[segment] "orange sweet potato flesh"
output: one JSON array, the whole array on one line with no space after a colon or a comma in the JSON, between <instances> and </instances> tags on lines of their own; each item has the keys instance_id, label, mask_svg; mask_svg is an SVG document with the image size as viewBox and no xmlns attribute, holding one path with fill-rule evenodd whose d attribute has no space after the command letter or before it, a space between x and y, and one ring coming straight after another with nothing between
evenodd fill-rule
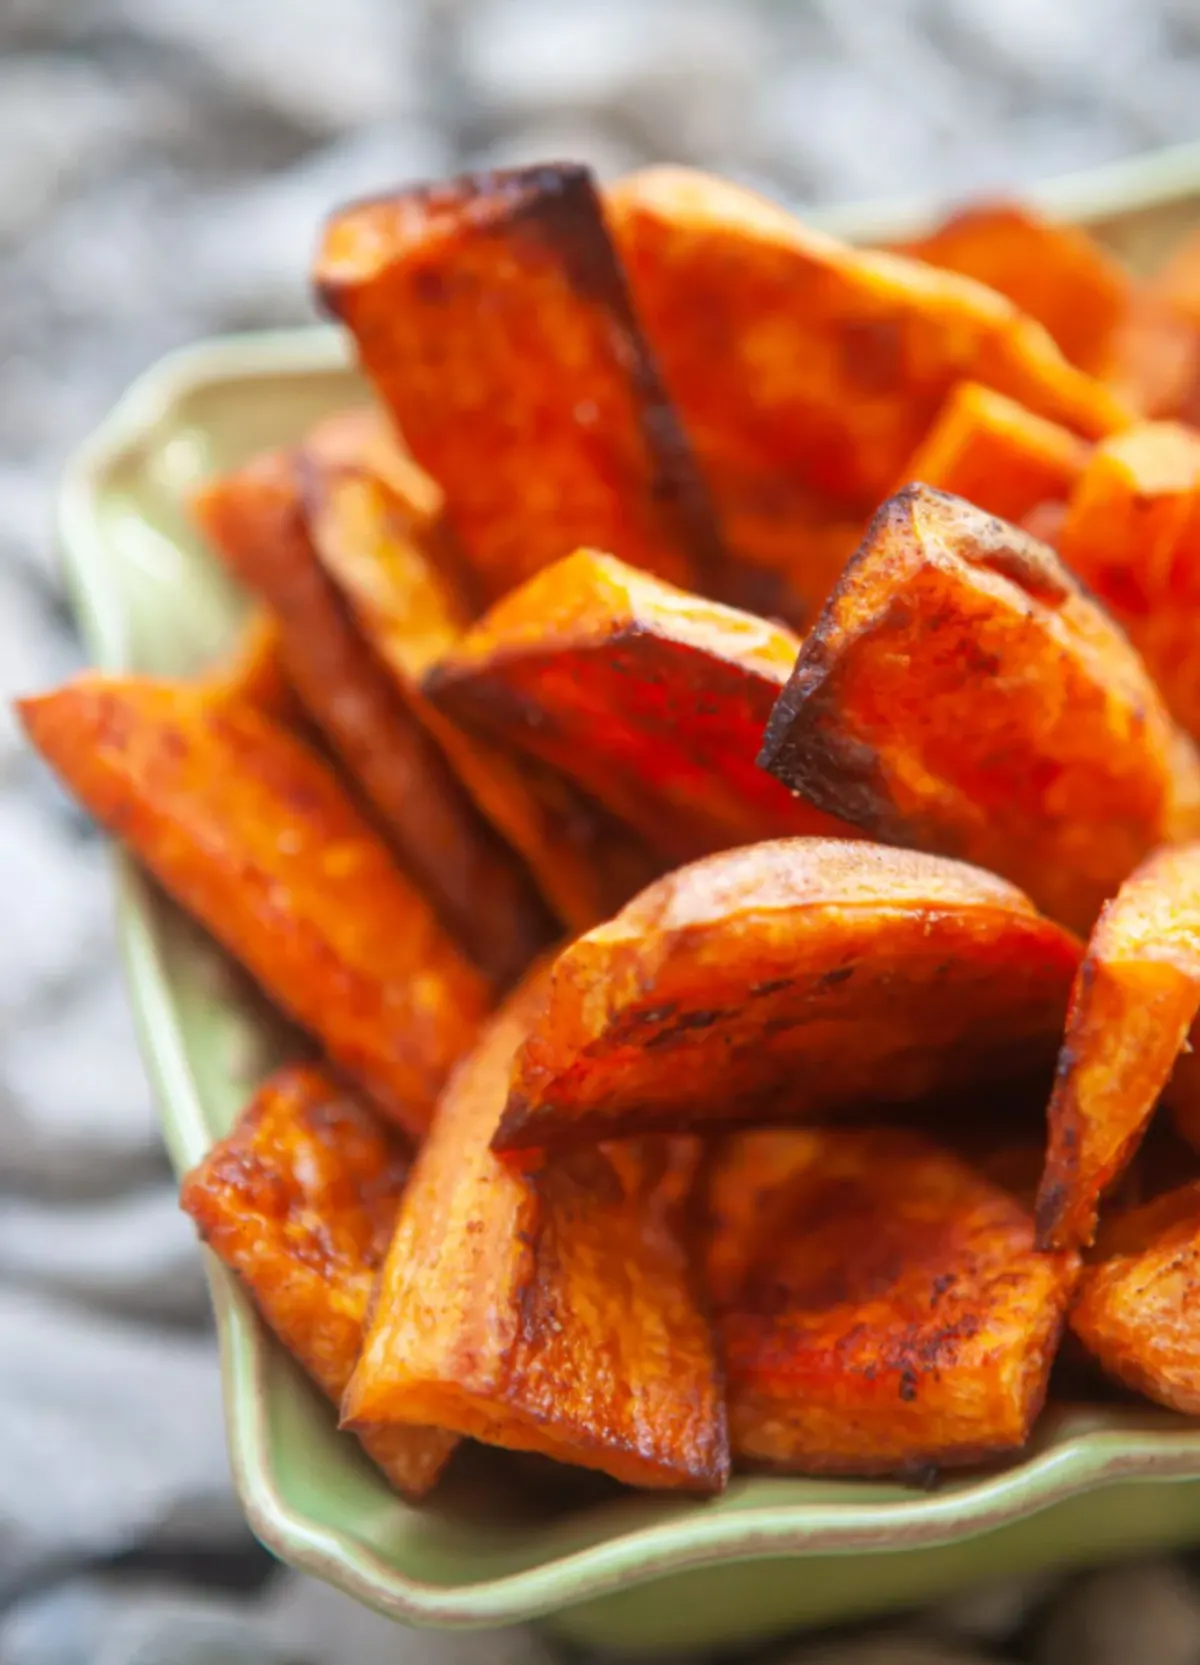
<instances>
[{"instance_id":1,"label":"orange sweet potato flesh","mask_svg":"<svg viewBox=\"0 0 1200 1665\"><path fill-rule=\"evenodd\" d=\"M281 1068L264 1083L231 1130L182 1181L181 1203L209 1247L244 1282L264 1320L319 1386L336 1404L350 1379L360 1351L372 1287L390 1239L408 1167L407 1158L377 1120L323 1066L293 1065ZM396 1488L410 1497L421 1497L434 1485L457 1441L454 1435L432 1428L393 1428L363 1439L368 1451Z\"/></svg>"},{"instance_id":2,"label":"orange sweet potato flesh","mask_svg":"<svg viewBox=\"0 0 1200 1665\"><path fill-rule=\"evenodd\" d=\"M1037 1207L1039 1239L1048 1248L1076 1248L1094 1241L1099 1201L1122 1174L1140 1142L1200 1008L1200 843L1158 851L1140 866L1105 907L1092 934L1074 986L1056 1082L1048 1113L1049 1141Z\"/></svg>"},{"instance_id":3,"label":"orange sweet potato flesh","mask_svg":"<svg viewBox=\"0 0 1200 1665\"><path fill-rule=\"evenodd\" d=\"M1120 623L1141 654L1172 712L1188 731L1200 735L1200 433L1177 424L1153 423L1134 427L1097 447L1070 501L1059 538L1061 556Z\"/></svg>"},{"instance_id":4,"label":"orange sweet potato flesh","mask_svg":"<svg viewBox=\"0 0 1200 1665\"><path fill-rule=\"evenodd\" d=\"M1069 361L1095 376L1107 375L1112 366L1115 338L1132 305L1132 282L1120 264L1083 230L1050 221L1025 204L1003 201L978 203L953 214L930 234L904 245L902 252L913 258L967 276L1007 296L1021 311L1044 327Z\"/></svg>"},{"instance_id":5,"label":"orange sweet potato flesh","mask_svg":"<svg viewBox=\"0 0 1200 1665\"><path fill-rule=\"evenodd\" d=\"M434 668L424 684L431 699L448 714L562 770L667 855L682 861L726 846L787 834L836 834L847 831L755 767L763 729L797 655L800 640L782 626L686 593L603 554L582 550L546 569L495 606Z\"/></svg>"},{"instance_id":6,"label":"orange sweet potato flesh","mask_svg":"<svg viewBox=\"0 0 1200 1665\"><path fill-rule=\"evenodd\" d=\"M1200 233L1193 233L1182 241L1163 267L1136 289L1127 318L1117 334L1114 362L1108 377L1117 390L1141 415L1153 418L1171 418L1200 423Z\"/></svg>"},{"instance_id":7,"label":"orange sweet potato flesh","mask_svg":"<svg viewBox=\"0 0 1200 1665\"><path fill-rule=\"evenodd\" d=\"M1187 836L1196 824L1200 768L1190 743L1175 726L1139 657L1119 631L1046 546L956 498L916 485L885 503L801 651L791 679L772 716L760 760L779 779L874 837L968 859L1019 884L1045 912L1078 930L1088 930L1104 902L1151 848Z\"/></svg>"},{"instance_id":8,"label":"orange sweet potato flesh","mask_svg":"<svg viewBox=\"0 0 1200 1665\"><path fill-rule=\"evenodd\" d=\"M966 499L989 513L1019 523L1045 503L1066 500L1082 472L1090 451L1086 443L1063 427L1038 416L1003 395L974 382L962 382L953 391L934 424L905 467L898 485L916 481Z\"/></svg>"},{"instance_id":9,"label":"orange sweet potato flesh","mask_svg":"<svg viewBox=\"0 0 1200 1665\"><path fill-rule=\"evenodd\" d=\"M236 576L272 609L281 658L312 717L367 798L384 834L448 927L483 970L501 984L509 983L552 936L552 923L520 862L483 818L436 743L359 632L337 589L319 564L304 519L300 470L295 455L276 451L209 483L192 502L195 518Z\"/></svg>"},{"instance_id":10,"label":"orange sweet potato flesh","mask_svg":"<svg viewBox=\"0 0 1200 1665\"><path fill-rule=\"evenodd\" d=\"M1041 1407L1076 1268L1075 1257L1040 1255L1033 1248L1033 1222L1015 1199L936 1144L910 1131L877 1128L780 1131L737 1135L718 1153L710 1177L709 1285L726 1370L731 1442L735 1458L799 1473L902 1474L962 1465L1022 1447Z\"/></svg>"},{"instance_id":11,"label":"orange sweet potato flesh","mask_svg":"<svg viewBox=\"0 0 1200 1665\"><path fill-rule=\"evenodd\" d=\"M206 681L232 703L251 706L285 727L304 731L307 724L306 714L288 677L284 662L281 630L277 620L264 608L254 610L244 626L232 653L215 667Z\"/></svg>"},{"instance_id":12,"label":"orange sweet potato flesh","mask_svg":"<svg viewBox=\"0 0 1200 1665\"><path fill-rule=\"evenodd\" d=\"M1070 1327L1111 1376L1157 1402L1190 1415L1200 1414L1200 1327L1195 1319L1200 1295L1200 1182L1193 1181L1126 1213L1105 1219L1095 1262L1084 1269Z\"/></svg>"},{"instance_id":13,"label":"orange sweet potato flesh","mask_svg":"<svg viewBox=\"0 0 1200 1665\"><path fill-rule=\"evenodd\" d=\"M313 273L320 299L353 333L365 371L418 461L444 488L447 516L487 602L544 566L583 544L594 544L675 581L693 585L720 567L721 550L705 493L638 326L588 169L573 165L550 165L475 175L349 206L330 219Z\"/></svg>"},{"instance_id":14,"label":"orange sweet potato flesh","mask_svg":"<svg viewBox=\"0 0 1200 1665\"><path fill-rule=\"evenodd\" d=\"M503 1009L449 1085L404 1197L362 1356L343 1403L343 1422L357 1429L421 1422L607 1473L631 1485L720 1490L729 1471L724 1407L711 1332L695 1291L680 1218L695 1152L654 1140L572 1153L527 1170L494 1157L488 1146L505 1100L510 1062L544 993L541 981L529 984Z\"/></svg>"},{"instance_id":15,"label":"orange sweet potato flesh","mask_svg":"<svg viewBox=\"0 0 1200 1665\"><path fill-rule=\"evenodd\" d=\"M797 839L761 844L708 857L655 883L610 922L569 945L554 966L547 1002L515 1060L509 1099L495 1145L506 1149L658 1131L826 1119L860 1113L864 1106L906 1104L1040 1074L1048 1081L1080 948L1071 934L1038 915L1025 897L1001 879L952 861L853 841Z\"/></svg>"},{"instance_id":16,"label":"orange sweet potato flesh","mask_svg":"<svg viewBox=\"0 0 1200 1665\"><path fill-rule=\"evenodd\" d=\"M466 732L425 698L419 683L431 664L452 650L469 623L466 606L440 563L435 565L411 506L396 493L398 452L375 436L370 445L348 447L341 418L318 427L305 443L304 468L309 526L318 558L351 607L362 632L372 644L407 705L434 738L483 815L526 861L544 899L569 929L583 930L614 912L659 869L640 839L580 794L559 772Z\"/></svg>"},{"instance_id":17,"label":"orange sweet potato flesh","mask_svg":"<svg viewBox=\"0 0 1200 1665\"><path fill-rule=\"evenodd\" d=\"M202 689L147 679L89 674L17 706L30 739L85 808L132 851L182 907L192 914L249 970L282 1010L322 1042L327 1052L407 1133L422 1136L445 1076L470 1045L489 1002L487 985L443 931L433 912L365 821L330 768L299 741L249 707L233 708Z\"/></svg>"},{"instance_id":18,"label":"orange sweet potato flesh","mask_svg":"<svg viewBox=\"0 0 1200 1665\"><path fill-rule=\"evenodd\" d=\"M893 485L957 382L972 378L1087 439L1123 426L1130 414L1111 392L1063 360L1042 329L996 293L959 276L895 256L855 250L800 224L785 211L739 187L686 169L655 168L630 176L607 191L605 209L647 335L713 494L721 527L732 555L780 575L787 592L779 606L793 622L822 603L831 577L829 559L808 563L814 525L838 516L851 522L871 513Z\"/></svg>"}]
</instances>

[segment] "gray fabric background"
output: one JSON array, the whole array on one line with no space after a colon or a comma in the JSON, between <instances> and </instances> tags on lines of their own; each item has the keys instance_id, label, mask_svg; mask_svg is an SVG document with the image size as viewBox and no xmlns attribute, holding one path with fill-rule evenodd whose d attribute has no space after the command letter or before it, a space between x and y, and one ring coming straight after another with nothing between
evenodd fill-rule
<instances>
[{"instance_id":1,"label":"gray fabric background","mask_svg":"<svg viewBox=\"0 0 1200 1665\"><path fill-rule=\"evenodd\" d=\"M608 173L663 156L719 167L802 204L941 188L952 194L1074 169L1196 134L1200 121L1200 2L1184 0L548 0L0 0L0 693L50 684L78 662L55 572L48 508L60 461L133 375L167 348L213 331L307 319L305 269L319 216L341 197L469 165L572 154ZM543 1658L529 1636L442 1638L397 1631L308 1581L272 1569L250 1542L228 1487L213 1348L197 1253L176 1208L116 974L104 856L95 838L26 754L6 710L0 712L0 1665L180 1665L251 1660L442 1665ZM1200 1660L1200 1602L1187 1574L1166 1563L1072 1585L1037 1623L1038 1658L1100 1658L1098 1633L1116 1636L1123 1660ZM1008 1640L1042 1590L996 1591L924 1620L916 1633L959 1649ZM891 1643L835 1655L884 1665L952 1657L903 1625Z\"/></svg>"}]
</instances>

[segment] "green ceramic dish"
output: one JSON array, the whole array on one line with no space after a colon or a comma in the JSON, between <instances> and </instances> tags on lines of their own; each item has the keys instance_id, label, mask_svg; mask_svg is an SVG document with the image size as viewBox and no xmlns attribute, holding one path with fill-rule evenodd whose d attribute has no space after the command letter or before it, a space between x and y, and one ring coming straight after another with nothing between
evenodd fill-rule
<instances>
[{"instance_id":1,"label":"green ceramic dish","mask_svg":"<svg viewBox=\"0 0 1200 1665\"><path fill-rule=\"evenodd\" d=\"M253 1529L275 1553L402 1621L444 1626L494 1625L536 1618L577 1642L646 1650L719 1645L919 1600L977 1579L1200 1538L1200 1429L1160 1412L1058 1411L1019 1463L955 1480L930 1493L877 1484L738 1479L722 1499L703 1503L628 1497L539 1516L478 1474L462 1476L434 1505L412 1510L392 1495L260 1325L233 1281L214 1263L210 1270L222 1350L232 1469ZM316 330L208 343L171 357L137 384L70 466L64 487L60 530L80 622L96 659L107 668L169 673L192 671L229 643L242 603L193 539L179 504L187 487L258 448L296 438L315 417L362 394L336 335ZM117 860L121 931L129 985L172 1156L183 1169L228 1125L272 1041L257 1004L219 956L126 861ZM1052 189L1053 205L1091 221L1136 260L1157 252L1200 214L1200 157L1191 151ZM876 233L910 227L919 211L863 212L850 224Z\"/></svg>"}]
</instances>

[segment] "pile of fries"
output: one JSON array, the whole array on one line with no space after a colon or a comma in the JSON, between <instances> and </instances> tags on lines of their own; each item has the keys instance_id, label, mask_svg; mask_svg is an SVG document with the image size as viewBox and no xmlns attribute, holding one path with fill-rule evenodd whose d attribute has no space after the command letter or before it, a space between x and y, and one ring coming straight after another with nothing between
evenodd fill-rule
<instances>
[{"instance_id":1,"label":"pile of fries","mask_svg":"<svg viewBox=\"0 0 1200 1665\"><path fill-rule=\"evenodd\" d=\"M719 1491L735 1464L798 1473L922 1475L1020 1450L1041 1411L1064 1329L1087 1370L1183 1412L1200 1413L1200 1176L1200 1074L1188 1040L1200 1001L1200 590L1200 335L1200 240L1140 285L1086 238L1010 204L968 211L903 250L852 250L735 185L673 168L638 173L601 193L582 167L554 165L459 180L346 207L326 226L314 269L317 294L350 331L376 400L203 487L191 506L200 529L258 606L236 660L191 683L89 674L19 706L30 738L77 797L237 959L314 1045L311 1058L277 1071L183 1186L183 1207L395 1487L424 1495L464 1438L543 1455L639 1486Z\"/></svg>"}]
</instances>

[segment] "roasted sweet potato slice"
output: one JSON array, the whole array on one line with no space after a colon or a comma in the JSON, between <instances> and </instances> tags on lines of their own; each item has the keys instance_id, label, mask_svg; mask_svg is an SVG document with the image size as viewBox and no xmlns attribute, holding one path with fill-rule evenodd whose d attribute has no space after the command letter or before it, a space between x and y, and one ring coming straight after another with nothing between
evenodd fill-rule
<instances>
[{"instance_id":1,"label":"roasted sweet potato slice","mask_svg":"<svg viewBox=\"0 0 1200 1665\"><path fill-rule=\"evenodd\" d=\"M974 382L963 382L953 391L934 424L902 472L898 485L916 481L961 497L994 515L1019 523L1044 503L1065 500L1078 480L1088 457L1088 445L1067 429L1034 414L1003 395Z\"/></svg>"},{"instance_id":2,"label":"roasted sweet potato slice","mask_svg":"<svg viewBox=\"0 0 1200 1665\"><path fill-rule=\"evenodd\" d=\"M503 985L520 973L552 934L552 924L522 865L482 817L421 720L358 631L339 592L318 562L305 524L299 468L295 455L276 451L208 484L192 502L195 518L236 576L269 605L277 624L280 656L314 721L365 794L387 838L455 936L487 974Z\"/></svg>"},{"instance_id":3,"label":"roasted sweet potato slice","mask_svg":"<svg viewBox=\"0 0 1200 1665\"><path fill-rule=\"evenodd\" d=\"M243 628L233 652L215 667L205 681L233 704L250 705L286 728L306 729L306 714L288 677L284 664L280 626L274 615L259 607L250 616Z\"/></svg>"},{"instance_id":4,"label":"roasted sweet potato slice","mask_svg":"<svg viewBox=\"0 0 1200 1665\"><path fill-rule=\"evenodd\" d=\"M1190 742L1176 728L1136 652L1047 547L958 499L915 485L885 503L801 651L791 679L772 716L762 754L763 766L818 805L881 839L969 859L1020 884L1045 912L1077 929L1089 929L1104 901L1152 848L1195 829L1200 769Z\"/></svg>"},{"instance_id":5,"label":"roasted sweet potato slice","mask_svg":"<svg viewBox=\"0 0 1200 1665\"><path fill-rule=\"evenodd\" d=\"M928 235L903 245L900 253L973 279L1007 296L1021 311L1044 327L1067 359L1095 376L1106 376L1112 365L1115 336L1128 313L1132 298L1132 281L1120 264L1083 230L1049 220L1030 207L1015 201L981 202L954 213Z\"/></svg>"},{"instance_id":6,"label":"roasted sweet potato slice","mask_svg":"<svg viewBox=\"0 0 1200 1665\"><path fill-rule=\"evenodd\" d=\"M731 1442L735 1457L800 1473L889 1474L963 1465L1020 1448L1041 1407L1076 1268L1075 1257L1037 1254L1031 1218L1012 1197L936 1144L910 1131L873 1128L808 1130L738 1135L719 1154L711 1176L708 1275L726 1371Z\"/></svg>"},{"instance_id":7,"label":"roasted sweet potato slice","mask_svg":"<svg viewBox=\"0 0 1200 1665\"><path fill-rule=\"evenodd\" d=\"M656 882L609 923L578 939L556 961L546 1004L515 1060L509 1100L495 1142L504 1149L666 1130L826 1119L1041 1074L1047 1083L1080 950L1076 938L1037 914L1026 898L1003 880L952 861L850 841L799 839L757 845L707 858Z\"/></svg>"},{"instance_id":8,"label":"roasted sweet potato slice","mask_svg":"<svg viewBox=\"0 0 1200 1665\"><path fill-rule=\"evenodd\" d=\"M331 218L316 262L315 283L321 299L352 331L366 372L418 461L445 489L447 515L486 600L493 600L544 565L587 543L676 581L694 586L721 566L721 550L705 493L638 327L589 172L578 165L552 165L470 176L353 205Z\"/></svg>"},{"instance_id":9,"label":"roasted sweet potato slice","mask_svg":"<svg viewBox=\"0 0 1200 1665\"><path fill-rule=\"evenodd\" d=\"M209 1247L245 1284L265 1321L323 1391L338 1403L360 1353L372 1285L387 1248L408 1169L407 1158L377 1120L323 1068L316 1065L284 1066L265 1082L233 1128L183 1181L180 1201ZM398 1427L364 1437L365 1447L393 1484L406 1495L419 1498L433 1486L457 1441L455 1436L434 1428Z\"/></svg>"},{"instance_id":10,"label":"roasted sweet potato slice","mask_svg":"<svg viewBox=\"0 0 1200 1665\"><path fill-rule=\"evenodd\" d=\"M1072 1329L1108 1373L1127 1386L1168 1407L1192 1415L1200 1414L1200 1182L1193 1181L1123 1214L1107 1217L1101 1232L1097 1261L1085 1268L1071 1319Z\"/></svg>"},{"instance_id":11,"label":"roasted sweet potato slice","mask_svg":"<svg viewBox=\"0 0 1200 1665\"><path fill-rule=\"evenodd\" d=\"M364 1350L343 1404L343 1421L356 1429L424 1421L483 1440L604 1471L632 1485L717 1490L729 1468L724 1410L711 1333L695 1292L680 1219L695 1152L661 1140L583 1151L526 1169L495 1157L488 1147L505 1099L511 1058L544 994L541 980L527 985L500 1014L448 1088L405 1194Z\"/></svg>"},{"instance_id":12,"label":"roasted sweet potato slice","mask_svg":"<svg viewBox=\"0 0 1200 1665\"><path fill-rule=\"evenodd\" d=\"M201 688L90 672L52 692L17 704L29 738L85 807L141 860L167 891L239 959L287 1014L321 1040L331 1059L362 1085L389 1115L416 1138L423 1134L445 1075L470 1045L488 1003L487 986L442 930L433 912L362 818L332 771L302 743L249 707L234 708Z\"/></svg>"},{"instance_id":13,"label":"roasted sweet potato slice","mask_svg":"<svg viewBox=\"0 0 1200 1665\"><path fill-rule=\"evenodd\" d=\"M436 666L424 685L434 703L455 717L561 769L673 859L686 859L737 843L786 834L836 834L845 830L754 766L766 720L795 660L800 641L786 628L681 591L610 557L582 550L540 573L497 605Z\"/></svg>"},{"instance_id":14,"label":"roasted sweet potato slice","mask_svg":"<svg viewBox=\"0 0 1200 1665\"><path fill-rule=\"evenodd\" d=\"M632 175L608 190L608 221L626 267L637 311L710 486L727 545L737 557L783 574L791 598L781 603L791 618L825 599L830 563L809 571L812 527L836 514L850 520L870 514L894 484L956 383L969 377L1085 437L1096 438L1125 424L1129 414L1111 392L1064 361L1043 331L1002 297L966 279L894 256L855 250L803 226L784 211L737 186L679 168L655 168Z\"/></svg>"},{"instance_id":15,"label":"roasted sweet potato slice","mask_svg":"<svg viewBox=\"0 0 1200 1665\"><path fill-rule=\"evenodd\" d=\"M1191 733L1200 734L1200 433L1176 424L1158 423L1136 426L1097 447L1069 504L1058 544L1064 561L1083 579L1125 630L1141 654L1174 715Z\"/></svg>"},{"instance_id":16,"label":"roasted sweet potato slice","mask_svg":"<svg viewBox=\"0 0 1200 1665\"><path fill-rule=\"evenodd\" d=\"M1126 320L1117 334L1110 380L1121 395L1143 416L1200 422L1200 232L1185 238L1160 270L1136 288Z\"/></svg>"},{"instance_id":17,"label":"roasted sweet potato slice","mask_svg":"<svg viewBox=\"0 0 1200 1665\"><path fill-rule=\"evenodd\" d=\"M527 863L544 898L569 928L580 931L607 917L653 876L659 866L639 839L590 802L555 771L467 733L426 699L419 682L431 665L452 649L469 623L466 608L442 569L434 565L412 508L395 494L397 453L386 454L380 438L355 450L345 444L344 424L337 422L316 429L306 444L304 466L309 525L320 560L351 605L363 633L374 646L407 704L435 739L483 814Z\"/></svg>"},{"instance_id":18,"label":"roasted sweet potato slice","mask_svg":"<svg viewBox=\"0 0 1200 1665\"><path fill-rule=\"evenodd\" d=\"M1200 843L1158 851L1137 869L1101 912L1075 981L1057 1078L1048 1113L1049 1144L1037 1205L1039 1240L1047 1247L1074 1248L1093 1242L1100 1199L1124 1170L1140 1142L1200 1008Z\"/></svg>"}]
</instances>

